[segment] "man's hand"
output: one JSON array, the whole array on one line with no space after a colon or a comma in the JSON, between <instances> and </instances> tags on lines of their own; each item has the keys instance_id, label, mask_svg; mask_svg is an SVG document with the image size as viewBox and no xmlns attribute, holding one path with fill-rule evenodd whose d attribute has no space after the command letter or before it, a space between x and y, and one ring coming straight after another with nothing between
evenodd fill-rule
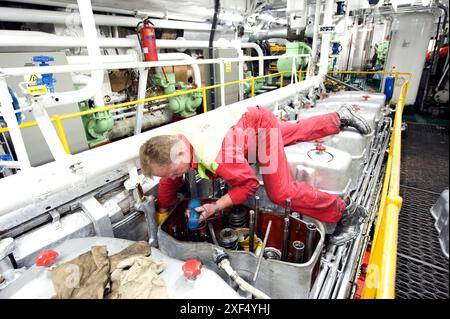
<instances>
[{"instance_id":1,"label":"man's hand","mask_svg":"<svg viewBox=\"0 0 450 319\"><path fill-rule=\"evenodd\" d=\"M206 219L208 218L217 212L221 209L218 203L216 202L212 202L214 203L203 204L202 206L195 208L196 211L200 213L199 223ZM186 210L186 214L188 218L190 218L190 214L189 210Z\"/></svg>"}]
</instances>

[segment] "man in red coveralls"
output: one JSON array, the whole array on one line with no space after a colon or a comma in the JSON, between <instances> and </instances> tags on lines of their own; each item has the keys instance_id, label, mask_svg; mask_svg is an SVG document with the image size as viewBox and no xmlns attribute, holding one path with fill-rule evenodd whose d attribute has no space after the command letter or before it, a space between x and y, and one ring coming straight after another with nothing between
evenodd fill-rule
<instances>
[{"instance_id":1,"label":"man in red coveralls","mask_svg":"<svg viewBox=\"0 0 450 319\"><path fill-rule=\"evenodd\" d=\"M191 169L196 169L201 177L206 178L220 177L233 187L225 195L213 203L205 204L197 209L201 214L201 218L207 218L219 211L245 201L257 191L259 182L248 162L258 162L267 194L272 202L284 207L286 199L290 199L292 210L329 224L336 225L331 241L339 245L355 237L359 233L360 221L366 214L363 207L345 199L321 191L304 182L295 181L291 175L284 150L284 146L312 140L326 136L339 133L341 127L349 126L355 128L362 134L369 134L372 130L365 120L357 114L351 105L344 105L336 112L301 120L295 123L279 122L272 112L262 107L248 107L217 113L215 120L212 112L208 113L208 122L201 127L194 126L177 133L152 137L140 147L140 161L144 175L161 177L158 192L158 206L161 213L177 203L176 193L182 181L183 175Z\"/></svg>"}]
</instances>

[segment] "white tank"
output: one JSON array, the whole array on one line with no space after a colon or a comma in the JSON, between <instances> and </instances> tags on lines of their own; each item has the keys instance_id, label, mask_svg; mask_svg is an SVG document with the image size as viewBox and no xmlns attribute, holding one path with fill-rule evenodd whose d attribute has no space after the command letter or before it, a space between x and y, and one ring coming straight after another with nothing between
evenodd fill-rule
<instances>
[{"instance_id":1,"label":"white tank","mask_svg":"<svg viewBox=\"0 0 450 319\"><path fill-rule=\"evenodd\" d=\"M386 100L386 96L382 93L375 93L377 92L372 93L367 91L340 91L338 92L332 93L326 98L320 101L343 100L353 100L359 102L369 102L378 103L384 105Z\"/></svg>"},{"instance_id":2,"label":"white tank","mask_svg":"<svg viewBox=\"0 0 450 319\"><path fill-rule=\"evenodd\" d=\"M424 65L426 55L433 27L434 19L433 14L424 12L416 12L414 13L406 13L396 16L394 19L391 32L390 46L385 69L391 71L393 67L400 72L412 72L412 77L410 83L406 100L406 104L414 104L417 94ZM401 86L404 81L397 81L393 98L394 100L398 99Z\"/></svg>"}]
</instances>

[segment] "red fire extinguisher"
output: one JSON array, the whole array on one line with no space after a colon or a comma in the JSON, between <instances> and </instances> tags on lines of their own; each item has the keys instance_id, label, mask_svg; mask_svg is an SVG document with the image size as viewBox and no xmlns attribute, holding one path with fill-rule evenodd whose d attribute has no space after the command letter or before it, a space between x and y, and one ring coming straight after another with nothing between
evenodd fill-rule
<instances>
[{"instance_id":1,"label":"red fire extinguisher","mask_svg":"<svg viewBox=\"0 0 450 319\"><path fill-rule=\"evenodd\" d=\"M158 61L158 57L157 52L155 31L152 27L153 24L146 18L138 24L137 28L138 30L138 35L140 35L140 40L142 49L144 56L144 61Z\"/></svg>"}]
</instances>

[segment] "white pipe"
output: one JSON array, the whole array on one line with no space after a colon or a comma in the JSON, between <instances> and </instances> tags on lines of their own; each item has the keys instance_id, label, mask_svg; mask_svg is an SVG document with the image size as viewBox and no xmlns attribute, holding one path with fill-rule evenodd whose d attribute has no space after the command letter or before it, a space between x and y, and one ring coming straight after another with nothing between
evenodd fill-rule
<instances>
[{"instance_id":1,"label":"white pipe","mask_svg":"<svg viewBox=\"0 0 450 319\"><path fill-rule=\"evenodd\" d=\"M9 220L20 220L24 222L41 214L45 211L47 206L57 207L105 184L105 180L113 180L128 174L128 165L136 165L139 148L145 141L154 136L165 134L169 134L172 129L197 121L206 121L212 112L225 112L232 107L246 107L258 105L272 109L276 103L281 103L289 101L300 91L305 91L312 87L316 87L323 81L323 77L316 76L293 85L288 85L280 89L261 94L257 96L189 118L160 127L151 130L119 141L73 155L71 163L79 163L77 168L72 168L65 162L52 162L32 169L26 174L17 174L9 176L0 180L0 229L7 226Z\"/></svg>"},{"instance_id":2,"label":"white pipe","mask_svg":"<svg viewBox=\"0 0 450 319\"><path fill-rule=\"evenodd\" d=\"M39 67L28 67L6 68L0 68L0 70L4 75L11 76L20 76L32 74L55 73L53 74L64 73L97 70L123 69L148 68L166 66L188 65L195 64L208 64L226 62L257 61L260 59L267 60L277 60L281 58L306 57L311 56L308 54L296 54L294 55L272 56L264 56L263 58L255 57L209 59L199 59L187 62L188 61L169 61L147 62L110 63L100 63L96 65L91 64L79 65L62 65Z\"/></svg>"},{"instance_id":3,"label":"white pipe","mask_svg":"<svg viewBox=\"0 0 450 319\"><path fill-rule=\"evenodd\" d=\"M319 75L326 75L328 70L329 56L330 45L331 39L331 33L322 34L321 52L319 66ZM326 0L324 15L324 19L323 24L326 25L331 25L332 23L334 0Z\"/></svg>"},{"instance_id":4,"label":"white pipe","mask_svg":"<svg viewBox=\"0 0 450 319\"><path fill-rule=\"evenodd\" d=\"M157 40L157 47L163 49L163 48L168 49L197 48L209 48L209 42L207 41L186 40ZM254 49L259 57L264 57L264 54L260 46L255 43L249 42L240 43L240 48L249 48ZM225 48L236 47L229 40L222 39L213 42L213 47L221 48ZM264 61L260 60L259 63L259 76L264 75Z\"/></svg>"},{"instance_id":5,"label":"white pipe","mask_svg":"<svg viewBox=\"0 0 450 319\"><path fill-rule=\"evenodd\" d=\"M136 55L128 54L124 54L126 55L102 55L101 58L102 63L120 63L133 62L137 62L138 60ZM85 55L83 56L79 55L81 56L66 56L68 64L72 65L79 64L89 64L90 62L90 57Z\"/></svg>"},{"instance_id":6,"label":"white pipe","mask_svg":"<svg viewBox=\"0 0 450 319\"><path fill-rule=\"evenodd\" d=\"M260 290L253 286L248 283L242 278L239 275L232 267L229 260L228 259L224 259L218 264L219 268L223 269L227 274L241 289L250 293L257 299L270 299L270 297Z\"/></svg>"},{"instance_id":7,"label":"white pipe","mask_svg":"<svg viewBox=\"0 0 450 319\"><path fill-rule=\"evenodd\" d=\"M255 50L259 58L264 56L264 54L260 46L255 43L249 42L244 42L246 43L241 43L241 48L251 48ZM259 76L265 75L264 74L264 62L265 61L261 60L259 62Z\"/></svg>"},{"instance_id":8,"label":"white pipe","mask_svg":"<svg viewBox=\"0 0 450 319\"><path fill-rule=\"evenodd\" d=\"M72 13L59 11L26 9L0 7L0 21L17 22L21 23L25 22L34 23L45 23L69 25L79 25L80 21L80 15L76 12ZM191 22L160 19L151 19L151 21L154 25L154 28L171 29L178 29L198 31L211 31L211 23L197 23ZM96 26L108 26L135 27L142 20L134 17L115 16L95 14L94 17ZM218 30L225 30L223 27L217 26Z\"/></svg>"},{"instance_id":9,"label":"white pipe","mask_svg":"<svg viewBox=\"0 0 450 319\"><path fill-rule=\"evenodd\" d=\"M34 47L43 48L47 47L56 48L69 48L82 47L86 46L86 41L84 38L59 36L42 32L28 31L6 31L0 30L0 47ZM160 49L200 48L209 48L209 41L173 40L156 40L156 46ZM99 47L126 48L134 48L140 46L135 38L98 38ZM265 57L262 50L256 43L241 43L241 48L249 48L254 49L259 57ZM228 40L222 39L212 43L214 47L224 48L235 47ZM104 56L104 62L127 62L136 61L132 57L120 59L116 60L111 56ZM85 58L73 56L68 57L69 64L80 64ZM261 59L259 62L259 76L264 75L264 63Z\"/></svg>"},{"instance_id":10,"label":"white pipe","mask_svg":"<svg viewBox=\"0 0 450 319\"><path fill-rule=\"evenodd\" d=\"M43 103L45 107L50 107L75 103L94 97L95 105L99 107L104 105L103 97L100 93L103 84L104 74L103 70L94 70L93 69L90 82L86 86L79 90L60 93L52 93L45 95ZM92 67L101 63L101 59L100 48L98 43L97 34L90 1L86 1L78 0L78 3L82 21L83 31L90 60Z\"/></svg>"},{"instance_id":11,"label":"white pipe","mask_svg":"<svg viewBox=\"0 0 450 319\"><path fill-rule=\"evenodd\" d=\"M220 89L221 101L221 105L222 107L226 105L225 94L225 62L222 61L219 65L220 77Z\"/></svg>"},{"instance_id":12,"label":"white pipe","mask_svg":"<svg viewBox=\"0 0 450 319\"><path fill-rule=\"evenodd\" d=\"M139 71L138 95L137 98L139 100L144 99L146 95L147 88L148 72L150 70L141 68ZM136 114L134 128L134 135L140 134L142 129L142 125L143 113L144 103L139 103L136 107Z\"/></svg>"},{"instance_id":13,"label":"white pipe","mask_svg":"<svg viewBox=\"0 0 450 319\"><path fill-rule=\"evenodd\" d=\"M320 24L321 0L316 0L315 13L314 17L313 34L312 50L311 55L311 59L308 70L307 78L313 76L315 70L317 59L318 36L319 24Z\"/></svg>"},{"instance_id":14,"label":"white pipe","mask_svg":"<svg viewBox=\"0 0 450 319\"><path fill-rule=\"evenodd\" d=\"M55 161L60 161L65 159L65 158L70 155L66 154L59 137L41 100L37 101L33 106L32 112L40 130L44 138Z\"/></svg>"},{"instance_id":15,"label":"white pipe","mask_svg":"<svg viewBox=\"0 0 450 319\"><path fill-rule=\"evenodd\" d=\"M60 36L43 32L31 31L23 31L11 30L13 31L0 30L0 47L8 47L17 48L24 47L28 48L32 47L36 48L62 48L60 49L70 48L87 47L86 39L82 37L76 37ZM135 38L99 38L98 42L101 47L110 48L133 48L139 45Z\"/></svg>"}]
</instances>

